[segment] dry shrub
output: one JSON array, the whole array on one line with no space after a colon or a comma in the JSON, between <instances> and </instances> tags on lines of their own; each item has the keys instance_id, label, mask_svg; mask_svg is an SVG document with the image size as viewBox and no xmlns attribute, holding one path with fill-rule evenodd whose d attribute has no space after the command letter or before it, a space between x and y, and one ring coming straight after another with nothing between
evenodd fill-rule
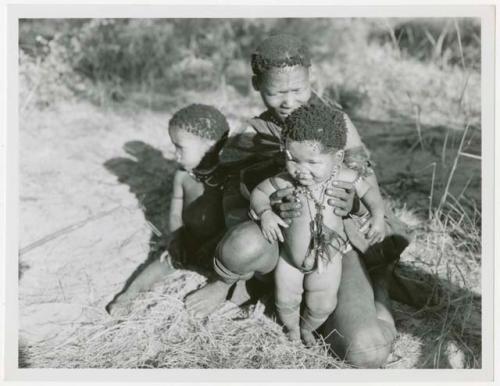
<instances>
[{"instance_id":1,"label":"dry shrub","mask_svg":"<svg viewBox=\"0 0 500 386\"><path fill-rule=\"evenodd\" d=\"M480 95L480 72L465 72L458 66L442 69L432 63L424 63L409 59L400 58L395 50L390 46L369 45L360 56L358 51L347 52L344 58L331 63L324 63L318 66L321 76L331 81L331 86L325 88L325 94L350 108L350 112L361 118L383 121L401 120L412 122L417 118L422 125L435 126L440 125L459 129L463 128L465 122L480 125L481 100Z\"/></svg>"}]
</instances>

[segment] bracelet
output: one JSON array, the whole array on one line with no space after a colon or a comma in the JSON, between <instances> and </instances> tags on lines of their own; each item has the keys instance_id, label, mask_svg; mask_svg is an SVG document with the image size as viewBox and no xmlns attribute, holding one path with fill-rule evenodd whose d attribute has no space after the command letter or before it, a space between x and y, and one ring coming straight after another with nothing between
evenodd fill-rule
<instances>
[{"instance_id":1,"label":"bracelet","mask_svg":"<svg viewBox=\"0 0 500 386\"><path fill-rule=\"evenodd\" d=\"M254 209L250 209L248 213L249 216L251 220L258 222L261 220L261 216L266 212L269 210L273 210L272 209L271 207L268 207L258 213L255 212Z\"/></svg>"}]
</instances>

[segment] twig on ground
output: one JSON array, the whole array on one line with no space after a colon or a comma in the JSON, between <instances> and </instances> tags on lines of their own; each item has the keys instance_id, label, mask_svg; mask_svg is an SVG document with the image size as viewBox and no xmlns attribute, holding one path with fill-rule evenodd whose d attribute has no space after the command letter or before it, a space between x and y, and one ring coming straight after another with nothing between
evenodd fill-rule
<instances>
[{"instance_id":1,"label":"twig on ground","mask_svg":"<svg viewBox=\"0 0 500 386\"><path fill-rule=\"evenodd\" d=\"M109 210L98 213L74 224L70 225L48 235L47 235L40 239L21 248L19 252L20 256L24 255L32 250L45 244L61 236L65 235L74 231L82 227L88 223L96 220L106 216L121 208L123 206L119 205Z\"/></svg>"}]
</instances>

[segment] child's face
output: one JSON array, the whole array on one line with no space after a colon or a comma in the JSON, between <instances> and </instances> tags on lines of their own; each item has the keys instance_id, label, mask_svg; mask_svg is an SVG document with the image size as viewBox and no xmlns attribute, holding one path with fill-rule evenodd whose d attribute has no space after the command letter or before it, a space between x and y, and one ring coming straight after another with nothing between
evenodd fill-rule
<instances>
[{"instance_id":1,"label":"child's face","mask_svg":"<svg viewBox=\"0 0 500 386\"><path fill-rule=\"evenodd\" d=\"M300 185L307 186L311 186L326 181L332 174L336 166L342 162L343 155L342 151L333 152L324 149L322 145L316 141L287 141L286 146L286 167L287 171Z\"/></svg>"},{"instance_id":2,"label":"child's face","mask_svg":"<svg viewBox=\"0 0 500 386\"><path fill-rule=\"evenodd\" d=\"M172 127L168 129L171 140L175 147L176 160L183 168L189 171L198 166L203 157L215 142L215 141L203 138L185 130L177 127Z\"/></svg>"},{"instance_id":3,"label":"child's face","mask_svg":"<svg viewBox=\"0 0 500 386\"><path fill-rule=\"evenodd\" d=\"M311 95L310 81L309 76L309 69L302 66L292 66L294 67L277 68L273 68L260 75L260 77L254 79L254 85L257 91L259 91L266 107L273 112L276 117L282 121L294 110L307 103Z\"/></svg>"}]
</instances>

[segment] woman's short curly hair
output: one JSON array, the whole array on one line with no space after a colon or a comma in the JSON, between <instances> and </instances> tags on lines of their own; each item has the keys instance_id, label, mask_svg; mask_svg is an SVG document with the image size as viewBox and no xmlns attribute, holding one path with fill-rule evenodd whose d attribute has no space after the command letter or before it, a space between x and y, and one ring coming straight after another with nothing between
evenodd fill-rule
<instances>
[{"instance_id":1,"label":"woman's short curly hair","mask_svg":"<svg viewBox=\"0 0 500 386\"><path fill-rule=\"evenodd\" d=\"M281 68L299 65L308 68L311 64L311 60L308 48L300 39L292 35L284 34L270 36L270 37L264 40L258 48L252 53L251 60L251 65L253 73L258 76L273 68Z\"/></svg>"},{"instance_id":2,"label":"woman's short curly hair","mask_svg":"<svg viewBox=\"0 0 500 386\"><path fill-rule=\"evenodd\" d=\"M285 119L283 135L285 141L289 140L302 142L305 141L316 141L322 144L325 149L330 149L339 150L344 148L346 144L347 131L345 117L342 111L334 109L323 104L308 104L300 107L295 110Z\"/></svg>"},{"instance_id":3,"label":"woman's short curly hair","mask_svg":"<svg viewBox=\"0 0 500 386\"><path fill-rule=\"evenodd\" d=\"M172 117L169 122L169 128L175 127L185 130L203 138L214 140L218 140L225 132L229 130L229 126L225 116L218 110L212 106L200 104L192 104L177 111Z\"/></svg>"}]
</instances>

